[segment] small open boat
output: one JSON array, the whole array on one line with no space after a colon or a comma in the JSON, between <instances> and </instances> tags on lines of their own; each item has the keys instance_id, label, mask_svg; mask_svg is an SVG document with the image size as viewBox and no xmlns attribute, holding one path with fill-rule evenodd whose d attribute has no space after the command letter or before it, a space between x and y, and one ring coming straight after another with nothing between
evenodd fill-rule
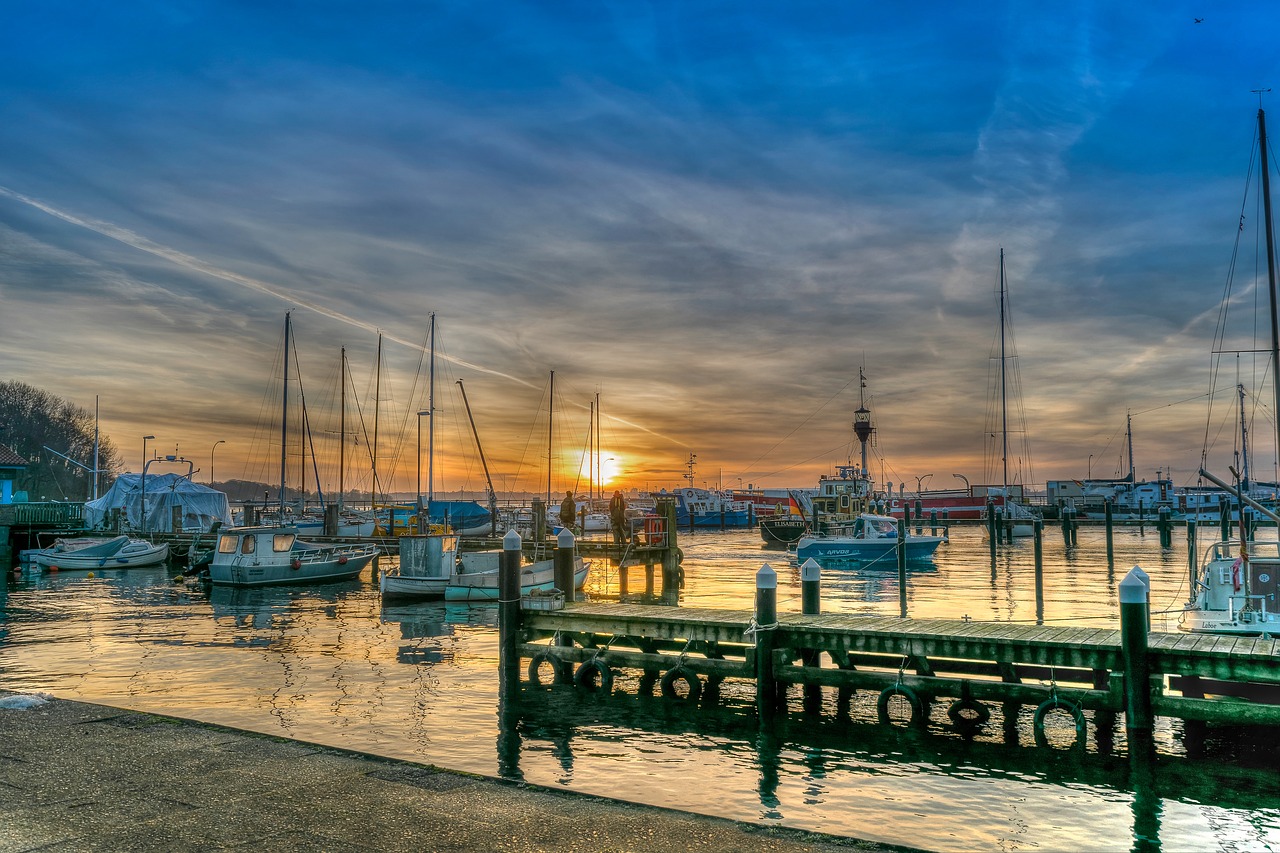
<instances>
[{"instance_id":1,"label":"small open boat","mask_svg":"<svg viewBox=\"0 0 1280 853\"><path fill-rule=\"evenodd\" d=\"M499 571L497 566L501 552L482 552L462 555L463 570L456 575L445 588L444 595L446 601L497 601L499 596ZM535 591L543 591L555 588L554 558L523 565L521 572L521 595L527 595ZM575 554L574 588L582 588L588 576L591 564Z\"/></svg>"},{"instance_id":2,"label":"small open boat","mask_svg":"<svg viewBox=\"0 0 1280 853\"><path fill-rule=\"evenodd\" d=\"M31 562L48 569L65 570L84 570L106 568L119 569L152 566L164 563L168 559L169 546L123 535L107 539L84 539L58 540L54 546L30 553Z\"/></svg>"}]
</instances>

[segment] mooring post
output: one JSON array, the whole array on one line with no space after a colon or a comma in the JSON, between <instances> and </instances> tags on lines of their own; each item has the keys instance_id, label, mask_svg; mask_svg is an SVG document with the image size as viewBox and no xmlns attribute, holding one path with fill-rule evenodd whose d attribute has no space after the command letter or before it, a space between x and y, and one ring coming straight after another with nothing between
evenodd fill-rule
<instances>
[{"instance_id":1,"label":"mooring post","mask_svg":"<svg viewBox=\"0 0 1280 853\"><path fill-rule=\"evenodd\" d=\"M1071 545L1071 536L1070 532L1071 520L1073 509L1071 506L1064 506L1061 511L1061 529L1065 547L1069 548Z\"/></svg>"},{"instance_id":2,"label":"mooring post","mask_svg":"<svg viewBox=\"0 0 1280 853\"><path fill-rule=\"evenodd\" d=\"M1219 514L1220 536L1221 540L1225 542L1230 540L1231 522L1231 507L1229 499L1225 496L1219 497Z\"/></svg>"},{"instance_id":3,"label":"mooring post","mask_svg":"<svg viewBox=\"0 0 1280 853\"><path fill-rule=\"evenodd\" d=\"M336 536L338 531L339 521L339 508L336 503L325 506L324 513L323 528L326 536Z\"/></svg>"},{"instance_id":4,"label":"mooring post","mask_svg":"<svg viewBox=\"0 0 1280 853\"><path fill-rule=\"evenodd\" d=\"M918 498L915 502L915 505L916 535L922 535L923 531L922 525L923 523L923 514L922 501Z\"/></svg>"},{"instance_id":5,"label":"mooring post","mask_svg":"<svg viewBox=\"0 0 1280 853\"><path fill-rule=\"evenodd\" d=\"M1036 616L1037 624L1043 624L1044 612L1043 577L1043 519L1038 517L1034 521L1034 557Z\"/></svg>"},{"instance_id":6,"label":"mooring post","mask_svg":"<svg viewBox=\"0 0 1280 853\"><path fill-rule=\"evenodd\" d=\"M1070 544L1073 548L1078 546L1078 531L1079 527L1078 516L1078 510L1073 507L1071 512L1070 533Z\"/></svg>"},{"instance_id":7,"label":"mooring post","mask_svg":"<svg viewBox=\"0 0 1280 853\"><path fill-rule=\"evenodd\" d=\"M821 610L821 566L812 558L808 558L800 569L802 592L802 614L807 615L819 615ZM807 713L816 714L821 710L821 687L817 684L806 684L804 688L804 706ZM813 649L804 649L801 656L806 667L815 667L819 665L820 651Z\"/></svg>"},{"instance_id":8,"label":"mooring post","mask_svg":"<svg viewBox=\"0 0 1280 853\"><path fill-rule=\"evenodd\" d=\"M773 655L777 617L776 603L777 575L769 564L765 562L756 574L756 596L754 622L755 655L757 690L757 705L762 717L772 714L777 706L777 687L773 675Z\"/></svg>"},{"instance_id":9,"label":"mooring post","mask_svg":"<svg viewBox=\"0 0 1280 853\"><path fill-rule=\"evenodd\" d=\"M535 499L532 502L532 537L534 542L540 542L544 541L547 531L547 525L546 506L542 499Z\"/></svg>"},{"instance_id":10,"label":"mooring post","mask_svg":"<svg viewBox=\"0 0 1280 853\"><path fill-rule=\"evenodd\" d=\"M500 693L508 696L519 690L519 677L520 661L518 647L520 631L521 603L520 575L522 562L522 538L513 528L504 536L499 565L499 637Z\"/></svg>"},{"instance_id":11,"label":"mooring post","mask_svg":"<svg viewBox=\"0 0 1280 853\"><path fill-rule=\"evenodd\" d=\"M677 542L677 510L674 498L662 497L657 500L656 511L662 522L662 543L663 601L672 607L678 605L681 582L680 551Z\"/></svg>"},{"instance_id":12,"label":"mooring post","mask_svg":"<svg viewBox=\"0 0 1280 853\"><path fill-rule=\"evenodd\" d=\"M1118 585L1121 627L1122 657L1125 669L1126 713L1126 729L1131 732L1152 731L1153 721L1148 658L1148 606L1149 590L1142 571L1136 565Z\"/></svg>"},{"instance_id":13,"label":"mooring post","mask_svg":"<svg viewBox=\"0 0 1280 853\"><path fill-rule=\"evenodd\" d=\"M1105 530L1106 540L1106 549L1108 564L1112 563L1114 559L1113 540L1113 506L1111 498L1106 498L1104 502Z\"/></svg>"},{"instance_id":14,"label":"mooring post","mask_svg":"<svg viewBox=\"0 0 1280 853\"><path fill-rule=\"evenodd\" d=\"M1186 523L1186 530L1188 557L1189 585L1188 589L1192 592L1190 597L1194 598L1198 577L1197 532L1197 524L1196 520L1189 518Z\"/></svg>"},{"instance_id":15,"label":"mooring post","mask_svg":"<svg viewBox=\"0 0 1280 853\"><path fill-rule=\"evenodd\" d=\"M570 529L564 527L556 537L556 550L554 556L554 580L556 588L563 592L565 603L571 603L576 600L575 563L576 538Z\"/></svg>"},{"instance_id":16,"label":"mooring post","mask_svg":"<svg viewBox=\"0 0 1280 853\"><path fill-rule=\"evenodd\" d=\"M907 606L907 574L906 570L907 554L907 529L905 519L900 519L898 523L897 562L899 590L900 616L905 619L908 615Z\"/></svg>"},{"instance_id":17,"label":"mooring post","mask_svg":"<svg viewBox=\"0 0 1280 853\"><path fill-rule=\"evenodd\" d=\"M1161 547L1167 549L1172 546L1172 532L1171 509L1165 505L1158 508L1158 525L1160 533L1160 539Z\"/></svg>"},{"instance_id":18,"label":"mooring post","mask_svg":"<svg viewBox=\"0 0 1280 853\"><path fill-rule=\"evenodd\" d=\"M996 517L994 501L989 498L986 505L988 534L991 562L994 567L996 558L998 538L999 534Z\"/></svg>"},{"instance_id":19,"label":"mooring post","mask_svg":"<svg viewBox=\"0 0 1280 853\"><path fill-rule=\"evenodd\" d=\"M809 558L802 564L800 571L802 590L802 614L807 615L818 615L821 611L821 567L813 558Z\"/></svg>"}]
</instances>

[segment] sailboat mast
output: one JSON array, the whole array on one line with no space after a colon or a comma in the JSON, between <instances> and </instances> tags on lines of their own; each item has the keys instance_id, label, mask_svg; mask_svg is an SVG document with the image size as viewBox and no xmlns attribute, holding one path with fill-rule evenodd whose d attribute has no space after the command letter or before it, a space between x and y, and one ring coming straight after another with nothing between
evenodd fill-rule
<instances>
[{"instance_id":1,"label":"sailboat mast","mask_svg":"<svg viewBox=\"0 0 1280 853\"><path fill-rule=\"evenodd\" d=\"M283 524L285 498L284 494L286 481L288 390L289 356L291 337L291 313L286 311L284 345L282 395L281 440L280 478L279 505L279 522Z\"/></svg>"},{"instance_id":2,"label":"sailboat mast","mask_svg":"<svg viewBox=\"0 0 1280 853\"><path fill-rule=\"evenodd\" d=\"M1277 294L1276 271L1273 225L1269 184L1268 150L1264 111L1260 108L1258 112L1258 121L1260 145L1260 162L1262 177L1262 185L1270 306L1271 336L1271 350L1274 403L1280 407L1280 323L1277 316ZM1276 418L1276 427L1277 453L1280 453L1280 418Z\"/></svg>"},{"instance_id":3,"label":"sailboat mast","mask_svg":"<svg viewBox=\"0 0 1280 853\"><path fill-rule=\"evenodd\" d=\"M1238 383L1237 387L1240 407L1241 457L1242 462L1241 473L1241 488L1247 494L1249 490L1250 473L1249 466L1247 429L1245 409L1245 389L1243 383Z\"/></svg>"},{"instance_id":4,"label":"sailboat mast","mask_svg":"<svg viewBox=\"0 0 1280 853\"><path fill-rule=\"evenodd\" d=\"M337 504L340 510L343 506L345 491L344 477L345 469L345 398L346 382L345 375L346 367L345 346L340 349L340 427L339 434L340 438L339 469L338 475L339 485Z\"/></svg>"},{"instance_id":5,"label":"sailboat mast","mask_svg":"<svg viewBox=\"0 0 1280 853\"><path fill-rule=\"evenodd\" d=\"M1005 501L1009 499L1008 490L1009 481L1008 470L1008 451L1006 349L1005 332L1006 319L1005 312L1005 268L1003 247L1000 251L1000 373L1001 397L1001 425L1002 447L1003 482L1005 490Z\"/></svg>"},{"instance_id":6,"label":"sailboat mast","mask_svg":"<svg viewBox=\"0 0 1280 853\"><path fill-rule=\"evenodd\" d=\"M1126 434L1128 448L1129 476L1130 483L1136 485L1136 481L1133 450L1132 424L1131 413L1127 411L1126 416L1127 421Z\"/></svg>"},{"instance_id":7,"label":"sailboat mast","mask_svg":"<svg viewBox=\"0 0 1280 853\"><path fill-rule=\"evenodd\" d=\"M377 491L378 487L377 472L378 435L380 402L380 381L382 342L382 334L378 332L375 373L374 426L371 453L372 478L371 493L371 506L376 507L377 503Z\"/></svg>"},{"instance_id":8,"label":"sailboat mast","mask_svg":"<svg viewBox=\"0 0 1280 853\"><path fill-rule=\"evenodd\" d=\"M436 348L435 333L435 320L436 316L433 311L430 315L430 344L428 414L429 431L428 442L428 486L427 490L428 506L428 513L434 495L433 488L434 478L433 473L434 451L434 415L436 410L434 402L435 382L435 352Z\"/></svg>"},{"instance_id":9,"label":"sailboat mast","mask_svg":"<svg viewBox=\"0 0 1280 853\"><path fill-rule=\"evenodd\" d=\"M597 497L603 498L603 476L601 460L600 429L600 396L598 391L595 396L594 418L595 432L595 467L597 486Z\"/></svg>"},{"instance_id":10,"label":"sailboat mast","mask_svg":"<svg viewBox=\"0 0 1280 853\"><path fill-rule=\"evenodd\" d=\"M554 389L554 370L550 371L549 390L548 451L548 472L546 497L548 506L550 506L552 487L552 467L553 451L552 447L553 437Z\"/></svg>"}]
</instances>

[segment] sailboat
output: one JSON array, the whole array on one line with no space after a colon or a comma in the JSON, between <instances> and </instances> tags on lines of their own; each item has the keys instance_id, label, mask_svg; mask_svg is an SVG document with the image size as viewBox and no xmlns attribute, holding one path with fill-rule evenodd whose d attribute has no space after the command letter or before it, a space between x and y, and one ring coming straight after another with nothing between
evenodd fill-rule
<instances>
[{"instance_id":1,"label":"sailboat","mask_svg":"<svg viewBox=\"0 0 1280 853\"><path fill-rule=\"evenodd\" d=\"M251 586L329 582L355 578L380 552L375 545L353 545L321 546L299 541L297 526L257 526L224 529L220 534L207 570L209 581L216 585ZM291 315L286 312L284 339L280 474L279 519L285 519L285 490L287 471L289 353L292 341Z\"/></svg>"},{"instance_id":2,"label":"sailboat","mask_svg":"<svg viewBox=\"0 0 1280 853\"><path fill-rule=\"evenodd\" d=\"M1035 517L1027 507L1014 499L1009 476L1009 361L1017 357L1008 353L1008 293L1005 274L1004 251L1001 247L999 265L999 422L1000 455L1002 470L1002 487L998 490L988 488L988 497L999 497L1000 501L995 501L1014 537L1029 537L1034 535L1034 525Z\"/></svg>"},{"instance_id":3,"label":"sailboat","mask_svg":"<svg viewBox=\"0 0 1280 853\"><path fill-rule=\"evenodd\" d=\"M1247 524L1241 524L1238 542L1218 541L1211 544L1200 561L1193 560L1191 567L1192 597L1181 614L1179 628L1186 632L1246 636L1280 636L1280 541L1251 541ZM1273 379L1273 403L1280 403L1280 322L1278 318L1275 249L1269 183L1268 153L1264 111L1260 108L1257 115L1267 272L1269 287L1271 338L1269 369ZM1241 509L1247 505L1280 524L1280 516L1248 496L1248 469L1242 476L1233 468L1234 487L1202 469L1199 474L1221 488L1232 491ZM1277 448L1280 449L1280 427L1277 423Z\"/></svg>"}]
</instances>

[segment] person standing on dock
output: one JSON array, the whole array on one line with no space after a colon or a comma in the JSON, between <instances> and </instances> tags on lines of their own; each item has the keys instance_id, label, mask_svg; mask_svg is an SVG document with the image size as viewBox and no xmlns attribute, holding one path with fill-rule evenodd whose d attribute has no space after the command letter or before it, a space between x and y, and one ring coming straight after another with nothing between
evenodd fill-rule
<instances>
[{"instance_id":1,"label":"person standing on dock","mask_svg":"<svg viewBox=\"0 0 1280 853\"><path fill-rule=\"evenodd\" d=\"M610 514L613 533L615 543L622 543L626 541L626 503L620 491L615 491L610 502Z\"/></svg>"},{"instance_id":2,"label":"person standing on dock","mask_svg":"<svg viewBox=\"0 0 1280 853\"><path fill-rule=\"evenodd\" d=\"M577 512L576 502L571 491L567 490L564 498L561 504L559 513L562 526L568 529L573 530L575 520Z\"/></svg>"}]
</instances>

